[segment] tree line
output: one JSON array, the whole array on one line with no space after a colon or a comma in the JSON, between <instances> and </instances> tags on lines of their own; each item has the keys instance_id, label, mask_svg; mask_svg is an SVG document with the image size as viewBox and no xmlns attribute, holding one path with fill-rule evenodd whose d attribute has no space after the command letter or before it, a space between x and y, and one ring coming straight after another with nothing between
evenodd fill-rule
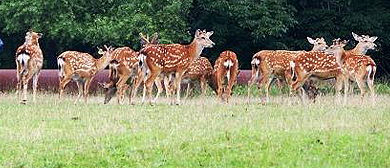
<instances>
[{"instance_id":1,"label":"tree line","mask_svg":"<svg viewBox=\"0 0 390 168\"><path fill-rule=\"evenodd\" d=\"M4 49L0 53L0 68L15 68L14 55L16 48L23 43L25 34L30 28L45 35L39 41L45 57L44 68L57 68L56 57L61 53L67 50L74 50L91 53L97 56L97 47L105 44L117 47L128 46L136 50L140 48L138 33L150 33L159 32L160 43L180 43L185 44L190 42L196 29L205 29L215 31L212 39L216 44L214 48L205 50L204 54L213 62L222 51L229 49L237 53L241 69L249 69L251 59L254 53L264 49L308 50L312 46L306 41L306 37L324 37L330 45L332 40L339 37L350 41L346 49L354 47L357 42L353 40L351 32L379 37L377 41L378 50L369 52L378 65L378 76L390 76L390 64L388 58L390 51L390 1L384 0L93 0L52 0L48 1L36 0L1 0L0 5L0 37L4 43Z\"/></svg>"}]
</instances>

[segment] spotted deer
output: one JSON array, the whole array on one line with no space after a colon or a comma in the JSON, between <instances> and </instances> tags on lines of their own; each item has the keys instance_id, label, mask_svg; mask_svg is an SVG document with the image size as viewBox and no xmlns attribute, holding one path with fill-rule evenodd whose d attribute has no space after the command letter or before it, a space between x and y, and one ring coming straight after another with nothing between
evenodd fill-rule
<instances>
[{"instance_id":1,"label":"spotted deer","mask_svg":"<svg viewBox=\"0 0 390 168\"><path fill-rule=\"evenodd\" d=\"M59 98L61 99L65 86L73 79L76 83L78 87L79 92L77 97L74 103L76 104L83 93L84 103L87 103L89 89L91 82L96 74L107 66L111 60L113 49L114 48L105 46L105 51L99 48L98 47L99 52L97 52L103 56L99 59L95 59L89 54L76 51L66 51L58 56L57 61L59 68L59 76L60 80L59 89Z\"/></svg>"},{"instance_id":2,"label":"spotted deer","mask_svg":"<svg viewBox=\"0 0 390 168\"><path fill-rule=\"evenodd\" d=\"M23 43L16 51L15 61L17 66L17 94L21 95L20 94L23 86L23 94L22 103L26 105L27 99L27 92L28 84L31 78L33 78L33 101L36 102L36 95L39 75L43 65L43 54L38 41L42 35L41 33L37 33L31 30L26 33L24 45Z\"/></svg>"},{"instance_id":3,"label":"spotted deer","mask_svg":"<svg viewBox=\"0 0 390 168\"><path fill-rule=\"evenodd\" d=\"M180 84L184 73L188 68L193 61L199 57L201 53L204 48L210 48L216 44L209 39L213 32L202 31L198 29L195 33L195 36L191 44L186 45L176 44L165 44L149 45L140 51L141 56L145 56L145 63L147 67L148 71L145 83L144 82L145 91L148 92L148 98L151 104L156 101L152 101L151 96L152 90L151 86L155 80L161 73L167 76L173 74L175 77L174 83L174 87L176 90L177 99L176 97L176 104L180 104L180 92L181 88Z\"/></svg>"},{"instance_id":4,"label":"spotted deer","mask_svg":"<svg viewBox=\"0 0 390 168\"><path fill-rule=\"evenodd\" d=\"M316 78L322 80L331 79L335 78L335 88L337 97L341 96L340 95L341 88L343 83L345 88L348 88L348 83L346 79L346 74L342 70L338 63L336 63L336 57L328 53L317 51L311 51L309 52L305 52L299 53L295 59L290 62L292 77L291 89L296 90L309 78ZM344 89L344 103L346 103L347 93ZM340 46L344 47L347 43L341 43Z\"/></svg>"},{"instance_id":5,"label":"spotted deer","mask_svg":"<svg viewBox=\"0 0 390 168\"><path fill-rule=\"evenodd\" d=\"M187 86L186 97L188 97L190 91L190 87L193 83L198 82L200 83L202 97L206 94L207 84L210 77L213 71L213 68L209 60L205 57L198 57L200 58L194 60L188 68L184 75L183 76L183 83L187 83Z\"/></svg>"},{"instance_id":6,"label":"spotted deer","mask_svg":"<svg viewBox=\"0 0 390 168\"><path fill-rule=\"evenodd\" d=\"M348 80L356 81L361 92L361 98L363 99L365 95L365 90L366 86L366 82L369 88L373 101L375 97L374 84L374 78L376 71L376 65L374 61L371 57L364 55L359 55L352 52L346 52L343 48L347 41L340 41L340 39L336 39L333 45L329 47L326 51L326 53L332 54L336 57L336 61L340 66L347 76Z\"/></svg>"},{"instance_id":7,"label":"spotted deer","mask_svg":"<svg viewBox=\"0 0 390 168\"><path fill-rule=\"evenodd\" d=\"M133 104L133 101L139 86L143 82L144 78L144 73L142 70L140 63L139 53L135 51L128 47L122 47L114 50L112 54L112 60L109 64L109 83L102 84L105 89L106 87L106 92L105 97L104 104L107 104L116 93L118 101L118 104L123 104L124 97L125 91L130 87L126 83L130 78L131 80L132 88L130 89L129 100L129 104ZM156 32L153 36L151 41L149 40L149 36L146 36L140 33L141 44L143 48L144 47L149 44L158 44L158 35ZM162 90L161 83L156 82L157 87Z\"/></svg>"},{"instance_id":8,"label":"spotted deer","mask_svg":"<svg viewBox=\"0 0 390 168\"><path fill-rule=\"evenodd\" d=\"M265 86L266 92L266 102L269 102L269 92L271 84L276 78L280 78L287 81L290 86L291 82L291 73L288 71L290 66L290 61L296 58L297 54L304 52L305 51L298 51L276 50L262 50L255 54L252 59L251 64L252 66L251 77L248 83L248 102L250 99L250 90L252 85L256 82L258 82L258 89L261 96L261 90L262 86ZM324 38L316 38L315 40L309 37L307 37L308 42L314 45L311 51L321 51L325 50L327 46ZM291 89L290 92L291 95Z\"/></svg>"},{"instance_id":9,"label":"spotted deer","mask_svg":"<svg viewBox=\"0 0 390 168\"><path fill-rule=\"evenodd\" d=\"M216 83L217 89L217 96L222 100L226 101L227 104L231 95L231 91L233 86L236 82L236 80L238 73L238 64L237 55L233 52L228 50L221 53L217 59L214 66L213 76ZM225 77L226 79L226 86L222 86L224 85Z\"/></svg>"},{"instance_id":10,"label":"spotted deer","mask_svg":"<svg viewBox=\"0 0 390 168\"><path fill-rule=\"evenodd\" d=\"M370 50L375 50L377 46L374 42L376 41L378 37L375 36L371 37L367 35L358 35L353 32L352 31L352 35L355 40L359 42L358 43L353 49L345 51L352 54L361 55L366 55L367 51ZM353 93L354 85L353 80L350 80L350 91L351 95Z\"/></svg>"}]
</instances>

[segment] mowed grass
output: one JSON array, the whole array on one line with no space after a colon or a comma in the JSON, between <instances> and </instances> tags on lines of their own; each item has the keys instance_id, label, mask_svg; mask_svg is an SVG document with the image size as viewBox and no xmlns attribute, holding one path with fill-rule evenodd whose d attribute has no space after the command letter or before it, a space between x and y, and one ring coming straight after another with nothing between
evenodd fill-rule
<instances>
[{"instance_id":1,"label":"mowed grass","mask_svg":"<svg viewBox=\"0 0 390 168\"><path fill-rule=\"evenodd\" d=\"M138 105L116 105L116 99L112 100L109 105L102 105L103 96L92 96L88 104L73 105L74 96L70 95L60 102L56 94L40 94L36 104L20 105L15 94L1 94L0 99L0 166L5 167L144 167L390 167L390 96L379 95L374 106L368 101L361 103L358 96L350 97L349 105L339 105L332 96L320 97L315 104L287 103L287 97L273 96L269 105L259 105L257 96L247 105L245 96L233 96L229 106L218 101L214 96L200 97L184 100L182 105L176 106L167 105L168 100L161 98L155 106L137 104Z\"/></svg>"}]
</instances>

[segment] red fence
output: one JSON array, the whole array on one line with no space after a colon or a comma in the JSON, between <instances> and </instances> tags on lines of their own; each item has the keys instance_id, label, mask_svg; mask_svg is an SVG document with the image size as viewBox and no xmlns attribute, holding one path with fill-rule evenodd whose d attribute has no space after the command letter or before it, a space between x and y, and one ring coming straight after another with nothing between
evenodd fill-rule
<instances>
[{"instance_id":1,"label":"red fence","mask_svg":"<svg viewBox=\"0 0 390 168\"><path fill-rule=\"evenodd\" d=\"M44 69L43 71L42 69L39 79L38 86L39 90L47 90L58 91L59 82L58 71L59 70L48 69ZM0 91L3 91L14 90L16 87L17 80L16 75L16 70L14 69L1 69L0 72ZM99 72L92 82L90 88L91 92L95 92L98 87L98 82L104 82L108 81L108 70L104 70L100 72ZM237 80L238 84L246 84L250 77L250 70L241 70ZM76 86L74 82L70 82L70 84L66 87L71 89L72 90L76 89ZM31 87L31 82L30 85Z\"/></svg>"}]
</instances>

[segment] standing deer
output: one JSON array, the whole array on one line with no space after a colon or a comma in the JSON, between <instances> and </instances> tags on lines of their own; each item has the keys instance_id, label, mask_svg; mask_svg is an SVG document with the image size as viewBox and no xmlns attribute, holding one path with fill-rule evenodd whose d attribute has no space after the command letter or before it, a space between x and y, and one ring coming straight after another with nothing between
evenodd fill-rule
<instances>
[{"instance_id":1,"label":"standing deer","mask_svg":"<svg viewBox=\"0 0 390 168\"><path fill-rule=\"evenodd\" d=\"M213 68L209 60L205 57L199 57L198 59L194 60L190 66L189 65L188 69L183 76L183 81L186 81L187 85L186 97L188 97L190 91L190 85L194 83L195 82L199 82L200 84L202 96L206 95L206 87L209 79L212 74L213 70Z\"/></svg>"},{"instance_id":2,"label":"standing deer","mask_svg":"<svg viewBox=\"0 0 390 168\"><path fill-rule=\"evenodd\" d=\"M290 84L291 89L296 90L309 78L315 78L323 80L335 78L335 88L337 97L339 97L343 82L346 89L344 91L344 103L346 103L348 83L346 79L346 74L342 70L338 63L336 63L336 58L334 55L324 53L326 52L313 51L308 52L303 52L298 54L295 60L290 61L291 70L292 76L293 81L291 85ZM347 44L345 43L341 43L340 46L343 47Z\"/></svg>"},{"instance_id":3,"label":"standing deer","mask_svg":"<svg viewBox=\"0 0 390 168\"><path fill-rule=\"evenodd\" d=\"M373 101L375 96L374 85L374 78L376 71L376 65L373 59L369 56L353 54L352 52L346 52L343 48L347 41L340 42L340 39L336 39L333 45L328 48L325 53L333 54L336 58L337 63L339 64L346 73L348 80L356 81L361 92L362 101L365 95L366 82L370 90ZM348 89L348 87L345 88Z\"/></svg>"},{"instance_id":4,"label":"standing deer","mask_svg":"<svg viewBox=\"0 0 390 168\"><path fill-rule=\"evenodd\" d=\"M201 53L204 48L210 48L216 44L209 39L213 32L200 31L199 29L195 32L195 36L191 44L185 45L178 44L158 45L149 45L140 51L141 56L145 56L145 63L147 67L148 72L144 86L146 91L148 92L148 96L150 103L154 102L151 98L152 85L156 78L162 73L169 76L169 75L173 74L175 75L174 86L176 89L177 98L176 99L176 104L180 104L180 92L181 88L180 84L182 80L182 76L192 62L199 57Z\"/></svg>"},{"instance_id":5,"label":"standing deer","mask_svg":"<svg viewBox=\"0 0 390 168\"><path fill-rule=\"evenodd\" d=\"M296 58L297 54L305 51L298 51L276 50L262 50L254 55L251 62L252 68L251 74L251 78L248 83L248 102L250 99L250 89L253 84L258 81L259 94L261 94L261 90L262 86L265 86L266 92L266 102L269 102L269 92L271 84L277 77L286 80L289 85L291 84L291 75L289 71L288 72L290 65L290 61ZM316 38L315 40L309 37L307 37L308 42L314 45L311 51L321 51L325 50L327 46L324 38ZM291 89L290 92L291 95Z\"/></svg>"},{"instance_id":6,"label":"standing deer","mask_svg":"<svg viewBox=\"0 0 390 168\"><path fill-rule=\"evenodd\" d=\"M57 62L60 70L59 75L60 79L59 90L59 98L61 99L65 86L73 79L76 83L78 87L79 93L74 103L76 104L83 93L84 102L87 103L89 89L91 82L96 74L107 66L111 60L113 48L105 46L105 51L99 48L98 54L104 55L99 59L92 58L91 54L74 51L66 51L59 55L57 59Z\"/></svg>"},{"instance_id":7,"label":"standing deer","mask_svg":"<svg viewBox=\"0 0 390 168\"><path fill-rule=\"evenodd\" d=\"M31 78L33 78L33 101L36 102L36 94L38 82L39 75L42 68L43 62L43 54L38 42L39 38L43 35L35 32L31 30L26 33L25 41L16 51L16 55L15 60L17 67L17 94L20 94L23 85L23 94L22 103L26 105L27 99L27 92L28 84Z\"/></svg>"},{"instance_id":8,"label":"standing deer","mask_svg":"<svg viewBox=\"0 0 390 168\"><path fill-rule=\"evenodd\" d=\"M237 57L235 53L231 51L225 51L220 54L215 63L214 68L213 75L215 79L217 87L217 94L219 98L223 100L225 99L227 104L231 95L231 91L233 86L236 82L236 80L238 73L238 62ZM225 76L227 80L227 86L223 86Z\"/></svg>"},{"instance_id":9,"label":"standing deer","mask_svg":"<svg viewBox=\"0 0 390 168\"><path fill-rule=\"evenodd\" d=\"M128 47L122 47L114 50L112 54L112 60L109 64L109 78L110 80L108 84L103 84L103 87L106 88L106 92L105 97L104 104L107 104L114 95L117 94L118 104L123 104L125 90L126 91L129 87L126 83L130 77L132 81L132 88L129 95L129 103L132 104L137 91L139 86L144 79L144 73L142 70L140 63L139 53L135 51ZM158 35L156 32L153 36L151 41L149 41L149 37L144 35L141 32L140 35L142 48L149 44L158 44ZM156 83L159 89L161 89L161 83Z\"/></svg>"},{"instance_id":10,"label":"standing deer","mask_svg":"<svg viewBox=\"0 0 390 168\"><path fill-rule=\"evenodd\" d=\"M375 50L377 46L374 42L375 42L378 37L375 36L371 37L367 35L362 35L360 36L352 32L352 35L355 40L359 42L358 43L352 50L347 50L346 52L357 55L366 55L367 51L370 50ZM350 91L351 95L353 92L354 86L353 80L350 80Z\"/></svg>"}]
</instances>

